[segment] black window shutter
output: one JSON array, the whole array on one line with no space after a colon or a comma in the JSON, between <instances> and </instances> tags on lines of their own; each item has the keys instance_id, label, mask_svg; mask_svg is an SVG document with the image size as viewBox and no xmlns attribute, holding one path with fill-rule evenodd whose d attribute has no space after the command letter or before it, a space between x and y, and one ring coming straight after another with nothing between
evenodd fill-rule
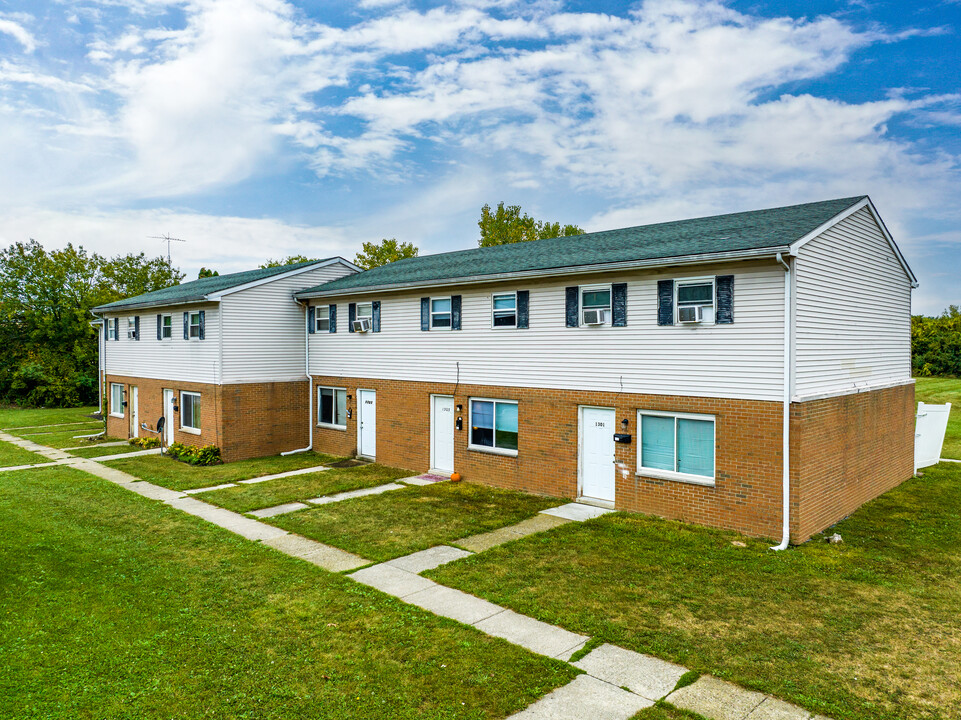
<instances>
[{"instance_id":1,"label":"black window shutter","mask_svg":"<svg viewBox=\"0 0 961 720\"><path fill-rule=\"evenodd\" d=\"M348 303L348 332L354 332L353 324L356 318L356 303Z\"/></svg>"},{"instance_id":2,"label":"black window shutter","mask_svg":"<svg viewBox=\"0 0 961 720\"><path fill-rule=\"evenodd\" d=\"M614 283L612 286L612 327L623 327L627 326L627 283Z\"/></svg>"},{"instance_id":3,"label":"black window shutter","mask_svg":"<svg viewBox=\"0 0 961 720\"><path fill-rule=\"evenodd\" d=\"M135 316L134 321L134 339L140 341L140 316Z\"/></svg>"},{"instance_id":4,"label":"black window shutter","mask_svg":"<svg viewBox=\"0 0 961 720\"><path fill-rule=\"evenodd\" d=\"M204 341L205 337L205 311L200 309L199 314L199 339Z\"/></svg>"},{"instance_id":5,"label":"black window shutter","mask_svg":"<svg viewBox=\"0 0 961 720\"><path fill-rule=\"evenodd\" d=\"M715 277L716 300L715 319L716 324L733 324L733 309L734 275L726 275Z\"/></svg>"},{"instance_id":6,"label":"black window shutter","mask_svg":"<svg viewBox=\"0 0 961 720\"><path fill-rule=\"evenodd\" d=\"M162 340L162 315L158 313L157 318L157 340Z\"/></svg>"},{"instance_id":7,"label":"black window shutter","mask_svg":"<svg viewBox=\"0 0 961 720\"><path fill-rule=\"evenodd\" d=\"M189 312L183 312L183 335L185 340L189 340Z\"/></svg>"},{"instance_id":8,"label":"black window shutter","mask_svg":"<svg viewBox=\"0 0 961 720\"><path fill-rule=\"evenodd\" d=\"M315 334L316 330L316 324L315 320L316 314L316 308L313 306L308 306L308 315L307 319L308 323L308 334Z\"/></svg>"},{"instance_id":9,"label":"black window shutter","mask_svg":"<svg viewBox=\"0 0 961 720\"><path fill-rule=\"evenodd\" d=\"M657 299L658 303L657 318L658 325L665 326L669 326L674 324L673 298L674 294L674 280L659 280L657 286Z\"/></svg>"},{"instance_id":10,"label":"black window shutter","mask_svg":"<svg viewBox=\"0 0 961 720\"><path fill-rule=\"evenodd\" d=\"M529 291L525 290L517 291L516 297L517 299L517 322L516 327L520 329L527 329L529 326Z\"/></svg>"},{"instance_id":11,"label":"black window shutter","mask_svg":"<svg viewBox=\"0 0 961 720\"><path fill-rule=\"evenodd\" d=\"M372 320L371 324L373 333L379 333L381 324L381 301L372 301Z\"/></svg>"},{"instance_id":12,"label":"black window shutter","mask_svg":"<svg viewBox=\"0 0 961 720\"><path fill-rule=\"evenodd\" d=\"M336 333L337 309L336 303L329 306L329 333Z\"/></svg>"},{"instance_id":13,"label":"black window shutter","mask_svg":"<svg viewBox=\"0 0 961 720\"><path fill-rule=\"evenodd\" d=\"M423 297L421 300L421 331L429 331L430 327L430 297Z\"/></svg>"},{"instance_id":14,"label":"black window shutter","mask_svg":"<svg viewBox=\"0 0 961 720\"><path fill-rule=\"evenodd\" d=\"M566 304L566 327L578 327L578 312L579 306L578 295L579 289L576 285L565 288Z\"/></svg>"},{"instance_id":15,"label":"black window shutter","mask_svg":"<svg viewBox=\"0 0 961 720\"><path fill-rule=\"evenodd\" d=\"M451 330L461 330L461 320L462 296L458 295L451 295Z\"/></svg>"}]
</instances>

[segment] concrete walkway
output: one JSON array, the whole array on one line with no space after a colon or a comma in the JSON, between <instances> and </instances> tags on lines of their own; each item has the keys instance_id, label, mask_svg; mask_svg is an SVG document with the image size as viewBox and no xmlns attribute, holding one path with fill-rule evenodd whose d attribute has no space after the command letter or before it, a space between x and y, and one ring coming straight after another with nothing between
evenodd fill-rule
<instances>
[{"instance_id":1,"label":"concrete walkway","mask_svg":"<svg viewBox=\"0 0 961 720\"><path fill-rule=\"evenodd\" d=\"M334 572L356 570L347 577L438 615L455 620L539 654L566 662L585 646L590 638L518 613L459 590L441 585L419 574L472 554L466 550L443 545L374 565L360 557L209 504L183 493L154 485L92 459L74 458L60 451L44 447L0 432L0 438L47 457L58 455L75 461L72 466L144 496L158 501L288 555ZM705 675L690 685L675 690L687 668L604 643L571 664L585 673L511 717L526 720L625 720L660 700L715 720L830 720L768 696ZM541 514L552 519L543 529L597 515L563 505ZM515 539L530 532L514 532Z\"/></svg>"}]
</instances>

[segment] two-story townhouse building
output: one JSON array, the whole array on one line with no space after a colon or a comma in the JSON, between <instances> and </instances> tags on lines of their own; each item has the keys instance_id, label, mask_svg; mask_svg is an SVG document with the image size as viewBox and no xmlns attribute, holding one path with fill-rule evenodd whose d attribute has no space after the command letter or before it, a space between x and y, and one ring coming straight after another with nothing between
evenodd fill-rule
<instances>
[{"instance_id":1,"label":"two-story townhouse building","mask_svg":"<svg viewBox=\"0 0 961 720\"><path fill-rule=\"evenodd\" d=\"M226 461L273 454L304 447L308 440L309 386L304 359L306 313L302 305L293 300L293 293L307 286L328 281L360 270L340 257L205 278L97 307L94 311L101 319L100 358L107 434L126 438L148 433L142 425L155 430L164 417L164 440L195 445L217 445Z\"/></svg>"},{"instance_id":2,"label":"two-story townhouse building","mask_svg":"<svg viewBox=\"0 0 961 720\"><path fill-rule=\"evenodd\" d=\"M909 477L913 471L914 390L910 372L910 304L915 278L867 196L411 258L321 284L295 294L308 305L308 363L312 386L312 442L318 450L371 457L390 465L447 474L456 471L468 481L574 498L607 507L643 512L763 536L802 541Z\"/></svg>"}]
</instances>

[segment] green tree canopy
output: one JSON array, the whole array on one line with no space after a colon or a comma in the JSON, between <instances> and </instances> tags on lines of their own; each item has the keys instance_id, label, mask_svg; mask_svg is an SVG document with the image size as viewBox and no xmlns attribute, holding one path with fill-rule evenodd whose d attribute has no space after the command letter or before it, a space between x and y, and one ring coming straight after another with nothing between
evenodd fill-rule
<instances>
[{"instance_id":1,"label":"green tree canopy","mask_svg":"<svg viewBox=\"0 0 961 720\"><path fill-rule=\"evenodd\" d=\"M499 202L496 210L492 210L489 204L485 204L481 210L481 217L478 223L480 230L479 246L484 247L583 234L585 231L578 226L571 224L562 225L558 222L537 221L526 213L521 214L521 209L519 205L505 206L504 202Z\"/></svg>"},{"instance_id":2,"label":"green tree canopy","mask_svg":"<svg viewBox=\"0 0 961 720\"><path fill-rule=\"evenodd\" d=\"M378 244L371 242L364 242L362 246L362 252L356 254L354 263L366 270L377 267L402 259L416 257L419 251L413 244L405 242L400 243L394 238L385 238Z\"/></svg>"},{"instance_id":3,"label":"green tree canopy","mask_svg":"<svg viewBox=\"0 0 961 720\"><path fill-rule=\"evenodd\" d=\"M291 264L319 260L319 258L309 258L303 255L292 255L279 259L269 259L258 267L265 269L270 268L279 267Z\"/></svg>"},{"instance_id":4,"label":"green tree canopy","mask_svg":"<svg viewBox=\"0 0 961 720\"><path fill-rule=\"evenodd\" d=\"M911 325L912 333L912 361L914 374L921 376L952 376L961 377L961 307L951 304L939 317L913 316Z\"/></svg>"},{"instance_id":5,"label":"green tree canopy","mask_svg":"<svg viewBox=\"0 0 961 720\"><path fill-rule=\"evenodd\" d=\"M198 279L203 279L205 278L219 276L219 271L202 267L201 268L198 274Z\"/></svg>"}]
</instances>

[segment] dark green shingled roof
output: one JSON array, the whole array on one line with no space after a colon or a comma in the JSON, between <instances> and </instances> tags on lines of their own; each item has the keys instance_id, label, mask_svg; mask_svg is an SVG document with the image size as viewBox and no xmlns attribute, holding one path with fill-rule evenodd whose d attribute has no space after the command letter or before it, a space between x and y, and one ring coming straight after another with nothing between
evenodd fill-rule
<instances>
[{"instance_id":1,"label":"dark green shingled roof","mask_svg":"<svg viewBox=\"0 0 961 720\"><path fill-rule=\"evenodd\" d=\"M227 290L231 288L275 276L310 265L327 261L325 260L315 260L268 268L263 268L224 275L204 278L121 300L93 308L97 312L106 312L132 307L156 306L185 303L205 300L209 295Z\"/></svg>"},{"instance_id":2,"label":"dark green shingled roof","mask_svg":"<svg viewBox=\"0 0 961 720\"><path fill-rule=\"evenodd\" d=\"M678 258L686 256L756 250L787 246L864 198L859 196L764 210L759 210L591 233L575 236L450 252L400 260L381 267L346 276L300 292L300 296L318 292L339 292L471 278L513 273L612 263Z\"/></svg>"}]
</instances>

